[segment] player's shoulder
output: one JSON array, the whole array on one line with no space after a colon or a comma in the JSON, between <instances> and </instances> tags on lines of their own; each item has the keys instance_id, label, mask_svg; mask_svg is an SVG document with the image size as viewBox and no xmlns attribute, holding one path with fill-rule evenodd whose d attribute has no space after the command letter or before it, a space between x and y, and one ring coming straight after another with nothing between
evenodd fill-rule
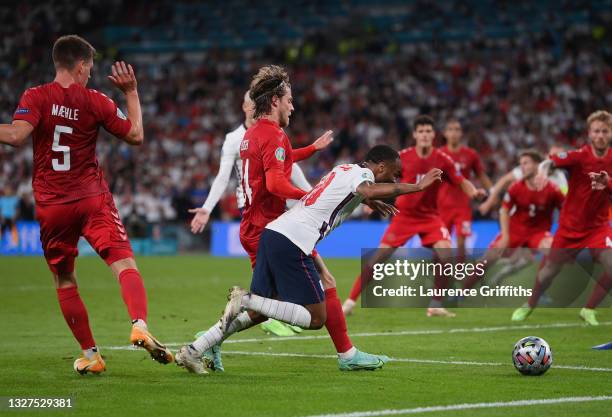
<instances>
[{"instance_id":1,"label":"player's shoulder","mask_svg":"<svg viewBox=\"0 0 612 417\"><path fill-rule=\"evenodd\" d=\"M560 194L561 190L560 187L553 181L549 179L545 187L546 190L551 193L555 193L559 192Z\"/></svg>"},{"instance_id":2,"label":"player's shoulder","mask_svg":"<svg viewBox=\"0 0 612 417\"><path fill-rule=\"evenodd\" d=\"M400 158L408 157L415 154L415 147L413 146L402 149L402 150L399 151Z\"/></svg>"},{"instance_id":3,"label":"player's shoulder","mask_svg":"<svg viewBox=\"0 0 612 417\"><path fill-rule=\"evenodd\" d=\"M508 188L508 193L518 193L524 191L526 188L526 181L525 179L521 179L513 182Z\"/></svg>"},{"instance_id":4,"label":"player's shoulder","mask_svg":"<svg viewBox=\"0 0 612 417\"><path fill-rule=\"evenodd\" d=\"M446 162L448 162L454 165L454 162L450 155L449 155L440 148L434 148L433 151L434 155L438 158Z\"/></svg>"},{"instance_id":5,"label":"player's shoulder","mask_svg":"<svg viewBox=\"0 0 612 417\"><path fill-rule=\"evenodd\" d=\"M54 83L46 83L39 85L30 87L25 90L23 94L25 96L33 97L34 98L42 96L48 94L54 87Z\"/></svg>"},{"instance_id":6,"label":"player's shoulder","mask_svg":"<svg viewBox=\"0 0 612 417\"><path fill-rule=\"evenodd\" d=\"M475 158L478 158L479 156L478 152L473 148L467 145L463 145L461 149L462 151L463 152L468 155Z\"/></svg>"},{"instance_id":7,"label":"player's shoulder","mask_svg":"<svg viewBox=\"0 0 612 417\"><path fill-rule=\"evenodd\" d=\"M243 139L247 130L244 125L245 124L240 124L237 128L229 132L225 135L225 142L240 144L240 143Z\"/></svg>"}]
</instances>

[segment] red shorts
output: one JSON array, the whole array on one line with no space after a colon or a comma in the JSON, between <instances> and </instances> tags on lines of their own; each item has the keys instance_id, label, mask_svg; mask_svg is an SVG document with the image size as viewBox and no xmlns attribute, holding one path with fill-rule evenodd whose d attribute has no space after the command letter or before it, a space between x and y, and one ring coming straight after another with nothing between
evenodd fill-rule
<instances>
[{"instance_id":1,"label":"red shorts","mask_svg":"<svg viewBox=\"0 0 612 417\"><path fill-rule=\"evenodd\" d=\"M600 228L586 232L581 235L574 233L569 233L561 229L555 233L552 245L551 257L553 261L564 262L573 260L582 249L589 248L593 258L597 258L602 251L607 250L612 250L612 227L608 224Z\"/></svg>"},{"instance_id":2,"label":"red shorts","mask_svg":"<svg viewBox=\"0 0 612 417\"><path fill-rule=\"evenodd\" d=\"M440 209L440 216L446 227L451 232L454 230L457 236L466 237L471 236L472 214L471 207L460 207L447 209L443 208Z\"/></svg>"},{"instance_id":3,"label":"red shorts","mask_svg":"<svg viewBox=\"0 0 612 417\"><path fill-rule=\"evenodd\" d=\"M522 247L534 249L538 249L543 239L549 238L553 236L551 232L547 231L536 231L529 234L510 234L510 238L508 244L508 249L522 248ZM489 248L495 248L497 244L501 239L501 233L499 233L490 245Z\"/></svg>"},{"instance_id":4,"label":"red shorts","mask_svg":"<svg viewBox=\"0 0 612 417\"><path fill-rule=\"evenodd\" d=\"M241 223L240 241L243 247L249 256L252 268L253 269L255 268L257 255L259 244L260 237L263 232L263 228L254 226L244 226L244 230ZM312 253L312 257L315 258L319 254L315 248Z\"/></svg>"},{"instance_id":5,"label":"red shorts","mask_svg":"<svg viewBox=\"0 0 612 417\"><path fill-rule=\"evenodd\" d=\"M45 257L49 267L54 274L67 274L73 272L75 259L78 255L78 243L80 236L84 236L89 243L104 261L109 265L119 260L133 257L133 252L124 227L120 219L111 194L106 193L91 197L64 204L51 205L37 204L36 209L36 215L40 225L40 236Z\"/></svg>"},{"instance_id":6,"label":"red shorts","mask_svg":"<svg viewBox=\"0 0 612 417\"><path fill-rule=\"evenodd\" d=\"M450 235L441 218L439 217L433 217L426 219L417 219L405 217L400 214L393 217L380 242L391 247L401 247L414 236L418 234L420 238L423 247L431 247L437 242L446 240L450 242Z\"/></svg>"}]
</instances>

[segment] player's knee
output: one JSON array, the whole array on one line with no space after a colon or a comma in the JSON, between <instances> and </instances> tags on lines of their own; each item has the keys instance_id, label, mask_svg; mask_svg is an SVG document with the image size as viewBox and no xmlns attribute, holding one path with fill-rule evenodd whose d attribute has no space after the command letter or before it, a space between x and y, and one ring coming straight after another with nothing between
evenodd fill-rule
<instances>
[{"instance_id":1,"label":"player's knee","mask_svg":"<svg viewBox=\"0 0 612 417\"><path fill-rule=\"evenodd\" d=\"M311 317L311 322L309 328L309 329L313 330L317 330L322 328L325 324L327 317L326 318L326 313L321 313L323 314L313 314Z\"/></svg>"},{"instance_id":2,"label":"player's knee","mask_svg":"<svg viewBox=\"0 0 612 417\"><path fill-rule=\"evenodd\" d=\"M65 288L70 287L77 286L76 277L76 276L73 271L69 273L62 273L54 274L54 278L56 286L56 288Z\"/></svg>"}]
</instances>

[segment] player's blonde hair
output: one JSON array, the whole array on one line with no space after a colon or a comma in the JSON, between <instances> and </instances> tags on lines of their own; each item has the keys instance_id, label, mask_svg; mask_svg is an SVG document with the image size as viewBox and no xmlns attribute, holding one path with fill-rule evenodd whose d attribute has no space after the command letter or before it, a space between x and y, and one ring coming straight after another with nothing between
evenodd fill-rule
<instances>
[{"instance_id":1,"label":"player's blonde hair","mask_svg":"<svg viewBox=\"0 0 612 417\"><path fill-rule=\"evenodd\" d=\"M591 125L594 121L600 121L606 124L610 127L612 127L612 114L604 110L599 110L590 114L587 119L587 129L589 129Z\"/></svg>"},{"instance_id":2,"label":"player's blonde hair","mask_svg":"<svg viewBox=\"0 0 612 417\"><path fill-rule=\"evenodd\" d=\"M290 88L289 77L286 71L283 67L275 65L269 65L261 68L253 78L250 85L249 94L252 101L254 102L255 108L254 118L258 118L263 115L270 113L272 108L272 99L275 95L280 98L286 94L288 88Z\"/></svg>"}]
</instances>

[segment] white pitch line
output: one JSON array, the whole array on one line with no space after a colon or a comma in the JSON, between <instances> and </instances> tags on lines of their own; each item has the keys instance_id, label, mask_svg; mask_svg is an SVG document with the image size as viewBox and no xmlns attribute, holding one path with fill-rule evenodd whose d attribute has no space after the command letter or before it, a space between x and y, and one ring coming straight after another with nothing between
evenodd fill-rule
<instances>
[{"instance_id":1,"label":"white pitch line","mask_svg":"<svg viewBox=\"0 0 612 417\"><path fill-rule=\"evenodd\" d=\"M457 361L445 360L437 360L410 358L400 358L390 357L390 361L397 362L419 363L428 364L442 364L474 366L504 366L508 364L496 362ZM306 354L277 352L261 352L239 351L223 351L222 354L235 355L258 356L285 357L298 357L305 358L328 359L336 359L337 355ZM562 369L588 371L612 372L612 368L578 366L560 365L553 365L553 369Z\"/></svg>"},{"instance_id":2,"label":"white pitch line","mask_svg":"<svg viewBox=\"0 0 612 417\"><path fill-rule=\"evenodd\" d=\"M353 333L348 336L352 337L376 337L426 335L466 333L480 333L515 330L532 330L554 328L586 327L581 323L553 323L551 324L520 325L506 326L445 329L433 329L413 330L382 332L371 332ZM261 342L275 342L313 340L325 340L329 339L329 335L299 335L299 336L234 339L226 340L224 344L256 343ZM173 342L165 344L169 347L176 347L184 345L189 342ZM612 321L600 322L600 326L608 326L612 325ZM105 348L124 350L124 346L112 346Z\"/></svg>"},{"instance_id":3,"label":"white pitch line","mask_svg":"<svg viewBox=\"0 0 612 417\"><path fill-rule=\"evenodd\" d=\"M307 417L372 417L396 415L418 414L423 413L445 411L453 411L473 409L498 408L507 407L521 407L539 405L588 402L605 401L612 400L612 396L603 396L566 397L547 399L541 399L525 400L502 402L474 403L469 403L441 406L420 407L401 409L390 409L371 411L356 412L329 414L313 415Z\"/></svg>"}]
</instances>

